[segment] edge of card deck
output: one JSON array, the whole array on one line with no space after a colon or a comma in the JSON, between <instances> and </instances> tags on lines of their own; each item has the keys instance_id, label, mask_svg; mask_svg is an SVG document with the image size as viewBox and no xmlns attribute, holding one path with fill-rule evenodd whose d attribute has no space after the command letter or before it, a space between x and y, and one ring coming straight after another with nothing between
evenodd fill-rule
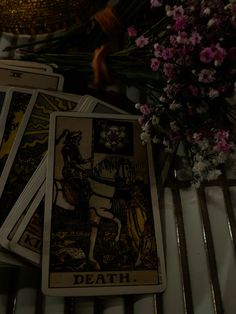
<instances>
[{"instance_id":1,"label":"edge of card deck","mask_svg":"<svg viewBox=\"0 0 236 314\"><path fill-rule=\"evenodd\" d=\"M41 254L39 254L34 251L30 250L30 248L21 246L18 242L27 227L30 220L34 214L40 202L40 197L43 198L42 193L42 188L46 189L45 188L43 181L46 177L46 159L36 171L20 196L0 229L0 242L2 238L3 245L19 255L22 256L30 261L35 264L39 264L41 260ZM98 99L89 95L81 96L79 107L79 111L84 112L82 111L90 112L95 110L100 112L125 113L124 111ZM12 228L20 218L24 214L20 224L15 233L9 241L8 237L12 232ZM73 94L70 95L66 94L65 96L74 98ZM37 196L37 201L31 199Z\"/></svg>"}]
</instances>

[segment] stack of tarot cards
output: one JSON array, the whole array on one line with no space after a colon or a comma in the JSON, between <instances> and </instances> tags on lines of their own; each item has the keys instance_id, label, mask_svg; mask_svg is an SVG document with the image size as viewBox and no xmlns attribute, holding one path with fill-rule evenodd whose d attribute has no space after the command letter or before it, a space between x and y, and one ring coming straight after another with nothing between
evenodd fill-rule
<instances>
[{"instance_id":1,"label":"stack of tarot cards","mask_svg":"<svg viewBox=\"0 0 236 314\"><path fill-rule=\"evenodd\" d=\"M151 146L141 144L138 116L132 115L88 95L79 95L63 93L63 77L52 72L51 68L47 66L28 62L24 64L16 61L0 63L0 240L0 261L20 265L31 263L41 268L43 293L47 295L68 296L82 296L156 293L165 290L166 280L160 218Z\"/></svg>"}]
</instances>

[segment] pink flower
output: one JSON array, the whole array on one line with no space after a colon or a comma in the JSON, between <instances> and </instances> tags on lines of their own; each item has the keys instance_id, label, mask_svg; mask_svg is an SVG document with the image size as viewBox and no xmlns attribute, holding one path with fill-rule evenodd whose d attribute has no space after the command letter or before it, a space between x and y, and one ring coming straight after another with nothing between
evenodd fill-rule
<instances>
[{"instance_id":1,"label":"pink flower","mask_svg":"<svg viewBox=\"0 0 236 314\"><path fill-rule=\"evenodd\" d=\"M175 35L171 35L169 39L172 46L175 47L176 47L178 43L177 42L177 36Z\"/></svg>"},{"instance_id":2,"label":"pink flower","mask_svg":"<svg viewBox=\"0 0 236 314\"><path fill-rule=\"evenodd\" d=\"M199 92L197 87L192 85L190 85L189 88L193 96L198 96Z\"/></svg>"},{"instance_id":3,"label":"pink flower","mask_svg":"<svg viewBox=\"0 0 236 314\"><path fill-rule=\"evenodd\" d=\"M205 63L209 63L214 59L215 55L215 54L211 47L207 47L203 49L200 53L200 60Z\"/></svg>"},{"instance_id":4,"label":"pink flower","mask_svg":"<svg viewBox=\"0 0 236 314\"><path fill-rule=\"evenodd\" d=\"M177 43L184 44L189 44L188 34L185 32L179 32L177 38L176 36Z\"/></svg>"},{"instance_id":5,"label":"pink flower","mask_svg":"<svg viewBox=\"0 0 236 314\"><path fill-rule=\"evenodd\" d=\"M216 71L213 69L202 69L198 75L198 81L204 83L209 83L214 81L215 79L214 74L215 76Z\"/></svg>"},{"instance_id":6,"label":"pink flower","mask_svg":"<svg viewBox=\"0 0 236 314\"><path fill-rule=\"evenodd\" d=\"M156 0L150 0L151 8L157 7L161 7L162 5L162 1Z\"/></svg>"},{"instance_id":7,"label":"pink flower","mask_svg":"<svg viewBox=\"0 0 236 314\"><path fill-rule=\"evenodd\" d=\"M180 62L178 63L183 64L183 63L183 59L184 61L186 56L190 57L189 55L189 51L188 47L184 46L183 46L179 49L178 50L179 60ZM181 59L182 61L180 61Z\"/></svg>"},{"instance_id":8,"label":"pink flower","mask_svg":"<svg viewBox=\"0 0 236 314\"><path fill-rule=\"evenodd\" d=\"M149 41L149 38L145 37L142 35L136 39L135 42L137 46L137 47L142 48L147 45L148 45Z\"/></svg>"},{"instance_id":9,"label":"pink flower","mask_svg":"<svg viewBox=\"0 0 236 314\"><path fill-rule=\"evenodd\" d=\"M151 67L152 71L157 71L160 65L160 60L156 58L152 58L151 61Z\"/></svg>"},{"instance_id":10,"label":"pink flower","mask_svg":"<svg viewBox=\"0 0 236 314\"><path fill-rule=\"evenodd\" d=\"M140 106L140 110L142 114L147 115L151 113L151 111L148 105L146 104Z\"/></svg>"},{"instance_id":11,"label":"pink flower","mask_svg":"<svg viewBox=\"0 0 236 314\"><path fill-rule=\"evenodd\" d=\"M165 61L166 60L173 58L173 48L164 48L162 52L162 57Z\"/></svg>"},{"instance_id":12,"label":"pink flower","mask_svg":"<svg viewBox=\"0 0 236 314\"><path fill-rule=\"evenodd\" d=\"M171 63L165 63L163 67L163 71L165 76L169 79L173 79L174 78L176 73L175 70L175 66Z\"/></svg>"},{"instance_id":13,"label":"pink flower","mask_svg":"<svg viewBox=\"0 0 236 314\"><path fill-rule=\"evenodd\" d=\"M180 92L181 88L180 84L175 83L173 84L167 84L165 88L164 87L164 92L165 92L168 98L172 99L176 98L176 95Z\"/></svg>"},{"instance_id":14,"label":"pink flower","mask_svg":"<svg viewBox=\"0 0 236 314\"><path fill-rule=\"evenodd\" d=\"M214 55L215 59L214 62L215 66L217 66L221 65L225 58L226 54L226 50L224 48L220 47L219 43L217 46L216 44L216 48L215 57Z\"/></svg>"},{"instance_id":15,"label":"pink flower","mask_svg":"<svg viewBox=\"0 0 236 314\"><path fill-rule=\"evenodd\" d=\"M229 138L229 132L224 130L218 130L214 136L215 140L217 141L228 140Z\"/></svg>"},{"instance_id":16,"label":"pink flower","mask_svg":"<svg viewBox=\"0 0 236 314\"><path fill-rule=\"evenodd\" d=\"M180 16L180 17L176 19L175 26L175 30L177 31L185 29L187 25L188 18L185 16Z\"/></svg>"},{"instance_id":17,"label":"pink flower","mask_svg":"<svg viewBox=\"0 0 236 314\"><path fill-rule=\"evenodd\" d=\"M200 44L202 38L198 32L193 32L189 39L192 45L194 46L198 44Z\"/></svg>"},{"instance_id":18,"label":"pink flower","mask_svg":"<svg viewBox=\"0 0 236 314\"><path fill-rule=\"evenodd\" d=\"M162 46L160 44L156 43L155 43L153 47L154 47L154 56L158 58L159 57L161 57L162 53Z\"/></svg>"},{"instance_id":19,"label":"pink flower","mask_svg":"<svg viewBox=\"0 0 236 314\"><path fill-rule=\"evenodd\" d=\"M184 14L184 10L182 6L176 6L176 4L173 8L173 17L175 20L183 16Z\"/></svg>"},{"instance_id":20,"label":"pink flower","mask_svg":"<svg viewBox=\"0 0 236 314\"><path fill-rule=\"evenodd\" d=\"M129 37L136 37L137 35L137 31L134 25L131 26L127 28L127 29Z\"/></svg>"},{"instance_id":21,"label":"pink flower","mask_svg":"<svg viewBox=\"0 0 236 314\"><path fill-rule=\"evenodd\" d=\"M221 151L223 152L227 152L231 149L232 145L224 141L220 141L214 146L214 150L221 152Z\"/></svg>"}]
</instances>

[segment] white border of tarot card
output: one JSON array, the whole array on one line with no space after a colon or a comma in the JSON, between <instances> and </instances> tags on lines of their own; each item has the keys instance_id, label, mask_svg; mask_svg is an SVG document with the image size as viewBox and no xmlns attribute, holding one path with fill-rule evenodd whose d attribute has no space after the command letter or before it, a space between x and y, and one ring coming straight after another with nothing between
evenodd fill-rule
<instances>
[{"instance_id":1,"label":"white border of tarot card","mask_svg":"<svg viewBox=\"0 0 236 314\"><path fill-rule=\"evenodd\" d=\"M35 90L18 87L8 87L3 106L0 118L0 126L1 124L0 133L0 149L1 147L1 146L4 134L6 122L10 107L12 99L12 96L14 92L26 94L33 95L34 91Z\"/></svg>"},{"instance_id":2,"label":"white border of tarot card","mask_svg":"<svg viewBox=\"0 0 236 314\"><path fill-rule=\"evenodd\" d=\"M0 229L0 243L4 248L9 249L9 235L13 232L14 228L16 231L18 226L25 215L29 206L40 187L43 183L45 179L46 173L47 159L46 155L36 170L23 191L22 192L14 205L12 209L9 213Z\"/></svg>"},{"instance_id":3,"label":"white border of tarot card","mask_svg":"<svg viewBox=\"0 0 236 314\"><path fill-rule=\"evenodd\" d=\"M32 183L29 182L17 201L17 202L8 216L0 230L0 244L2 239L4 246L10 248L10 250L27 259L35 264L39 264L41 260L41 255L25 247L22 247L18 242L27 227L29 222L37 209L38 206L45 193L42 195L42 190L44 185L43 181L46 177L46 159L36 171L32 178ZM114 106L100 100L89 95L85 95L81 97L79 108L80 112L90 112L94 110L99 110L101 114L101 112L123 113L127 114L128 113ZM10 241L7 239L12 232L13 228L12 228L20 219L20 223L15 233ZM31 198L37 197L37 200L33 200L30 204ZM27 212L23 214L27 207ZM71 95L73 98L74 96L72 93ZM39 190L36 192L37 188Z\"/></svg>"},{"instance_id":4,"label":"white border of tarot card","mask_svg":"<svg viewBox=\"0 0 236 314\"><path fill-rule=\"evenodd\" d=\"M12 66L21 69L21 68L24 69L35 70L40 71L53 73L53 68L50 66L49 65L37 62L26 61L13 59L3 59L1 60L0 61L0 67L1 65Z\"/></svg>"},{"instance_id":5,"label":"white border of tarot card","mask_svg":"<svg viewBox=\"0 0 236 314\"><path fill-rule=\"evenodd\" d=\"M0 72L3 71L2 76L0 76L0 85L5 85L14 87L15 86L19 87L37 89L41 89L57 91L62 91L64 83L64 77L60 74L52 72L32 69L16 67L15 66L5 65L0 63ZM51 80L49 84L45 85L46 78ZM24 73L28 78L20 78ZM30 74L35 77L29 78L28 76ZM27 83L27 80L30 80L31 83ZM11 80L7 77L11 76ZM10 71L11 75L10 76L8 72Z\"/></svg>"},{"instance_id":6,"label":"white border of tarot card","mask_svg":"<svg viewBox=\"0 0 236 314\"><path fill-rule=\"evenodd\" d=\"M93 280L91 278L91 272L85 272L84 276L88 275L91 280L89 286L80 285L80 283L74 280L75 286L73 286L73 278L82 274L79 272L71 271L61 275L61 272L55 273L58 278L54 278L55 283L55 287L50 287L50 237L52 224L51 220L52 216L53 192L54 168L55 142L57 118L62 117L69 117L88 118L93 119L97 118L104 119L114 119L127 121L137 121L139 116L119 114L91 114L71 112L56 112L51 114L49 139L48 162L46 184L45 205L43 243L42 264L42 290L45 295L70 296L112 295L123 294L137 294L162 292L166 286L166 279L163 247L160 216L159 210L154 167L151 144L147 144L147 149L148 163L150 182L150 189L153 212L154 230L156 241L156 246L158 258L158 268L157 270L160 283L140 284L141 285L127 283L127 285L121 285L117 282L114 286L110 281L110 284L103 286L100 284L96 286L92 284ZM97 270L95 276L103 276L103 272ZM109 273L115 273L119 275L120 271L110 271ZM62 281L67 279L68 283L63 286Z\"/></svg>"},{"instance_id":7,"label":"white border of tarot card","mask_svg":"<svg viewBox=\"0 0 236 314\"><path fill-rule=\"evenodd\" d=\"M6 86L2 86L4 85L0 86L0 92L6 93L5 94L1 109L0 110L0 119L1 119L2 111L4 106L5 100L6 102L7 93L10 88L11 87ZM1 124L1 120L0 121L0 126Z\"/></svg>"},{"instance_id":8,"label":"white border of tarot card","mask_svg":"<svg viewBox=\"0 0 236 314\"><path fill-rule=\"evenodd\" d=\"M10 250L19 255L23 257L37 265L39 265L41 260L41 254L38 254L38 253L23 246L18 243L19 242L29 223L31 219L35 213L40 203L43 199L45 195L45 178L44 180L33 199L28 208L26 213L22 219L20 224L15 233L12 239L9 244L9 246Z\"/></svg>"}]
</instances>

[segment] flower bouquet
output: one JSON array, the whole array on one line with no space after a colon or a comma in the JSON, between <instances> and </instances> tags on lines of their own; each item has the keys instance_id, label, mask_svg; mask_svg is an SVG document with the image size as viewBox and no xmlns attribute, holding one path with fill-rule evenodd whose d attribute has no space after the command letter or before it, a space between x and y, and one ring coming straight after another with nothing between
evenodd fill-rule
<instances>
[{"instance_id":1,"label":"flower bouquet","mask_svg":"<svg viewBox=\"0 0 236 314\"><path fill-rule=\"evenodd\" d=\"M151 139L154 143L161 143L168 151L174 151L180 142L188 159L192 174L192 183L198 187L202 181L216 179L221 173L219 166L225 163L229 154L235 151L235 105L227 99L234 96L236 85L236 4L227 1L203 0L201 1L186 1L181 4L171 5L165 5L165 26L162 30L158 25L159 30L140 34L133 25L128 29L129 35L134 38L136 45L141 49L145 48L152 52L149 62L152 71L162 73L163 84L160 92L152 93L157 97L150 97L150 101L145 104L136 104L141 113L140 123L142 129L141 138L144 143ZM153 0L151 4L152 9L157 10L162 7L162 2Z\"/></svg>"},{"instance_id":2,"label":"flower bouquet","mask_svg":"<svg viewBox=\"0 0 236 314\"><path fill-rule=\"evenodd\" d=\"M127 40L123 49L104 55L101 61L102 66L112 78L137 87L145 92L147 97L146 103L136 103L137 113L141 113L140 120L141 129L140 136L143 143L150 141L169 152L171 156L175 156L181 148L189 164L192 184L198 186L202 181L216 179L221 173L220 169L231 153L235 152L236 146L235 119L235 102L233 98L236 88L236 2L227 0L198 0L175 1L147 0L142 2L141 10L134 11L131 19L126 19L127 31ZM31 54L31 58L48 63L55 64L58 72L67 70L72 71L85 72L93 75L92 61L94 56L92 52L72 52L61 53L50 48ZM136 1L132 1L133 9ZM103 78L107 79L108 75Z\"/></svg>"}]
</instances>

